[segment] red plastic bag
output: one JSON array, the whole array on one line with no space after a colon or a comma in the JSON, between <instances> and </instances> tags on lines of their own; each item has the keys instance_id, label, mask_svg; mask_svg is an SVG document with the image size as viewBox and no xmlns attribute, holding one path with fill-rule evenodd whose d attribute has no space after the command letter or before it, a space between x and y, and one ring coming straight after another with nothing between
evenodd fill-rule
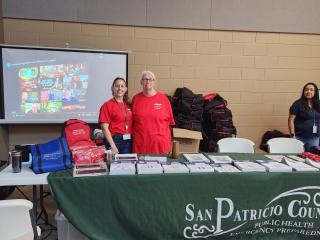
<instances>
[{"instance_id":1,"label":"red plastic bag","mask_svg":"<svg viewBox=\"0 0 320 240\"><path fill-rule=\"evenodd\" d=\"M104 146L90 146L86 147L80 147L72 149L72 154L73 162L76 164L83 164L98 163L103 162L105 158L106 150Z\"/></svg>"}]
</instances>

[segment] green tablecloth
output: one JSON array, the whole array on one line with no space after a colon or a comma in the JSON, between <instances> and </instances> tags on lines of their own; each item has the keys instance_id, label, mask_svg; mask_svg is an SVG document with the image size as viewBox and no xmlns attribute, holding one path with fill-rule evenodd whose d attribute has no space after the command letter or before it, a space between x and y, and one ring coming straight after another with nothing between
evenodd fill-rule
<instances>
[{"instance_id":1,"label":"green tablecloth","mask_svg":"<svg viewBox=\"0 0 320 240\"><path fill-rule=\"evenodd\" d=\"M264 173L223 173L148 175L120 176L105 176L73 178L70 171L61 171L49 174L48 180L58 207L75 227L91 239L165 239L198 239L202 238L215 239L320 239L320 172ZM263 155L229 154L233 159L264 159Z\"/></svg>"}]
</instances>

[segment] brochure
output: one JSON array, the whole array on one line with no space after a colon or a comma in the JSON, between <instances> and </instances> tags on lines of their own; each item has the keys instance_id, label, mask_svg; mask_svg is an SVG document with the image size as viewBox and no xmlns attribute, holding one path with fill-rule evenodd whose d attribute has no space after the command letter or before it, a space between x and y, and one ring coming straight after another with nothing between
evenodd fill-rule
<instances>
[{"instance_id":1,"label":"brochure","mask_svg":"<svg viewBox=\"0 0 320 240\"><path fill-rule=\"evenodd\" d=\"M215 155L208 155L208 156L214 163L218 164L222 164L231 163L233 162L232 158L228 157L230 156L224 155L219 155L221 156Z\"/></svg>"},{"instance_id":2,"label":"brochure","mask_svg":"<svg viewBox=\"0 0 320 240\"><path fill-rule=\"evenodd\" d=\"M137 173L140 174L161 174L163 173L163 169L161 165L158 161L139 161L137 164Z\"/></svg>"},{"instance_id":3,"label":"brochure","mask_svg":"<svg viewBox=\"0 0 320 240\"><path fill-rule=\"evenodd\" d=\"M292 167L289 166L285 164L275 161L255 160L259 163L266 168L268 172L292 172Z\"/></svg>"},{"instance_id":4,"label":"brochure","mask_svg":"<svg viewBox=\"0 0 320 240\"><path fill-rule=\"evenodd\" d=\"M136 171L135 165L134 162L127 161L123 162L117 161L112 161L110 167L110 175L134 175Z\"/></svg>"},{"instance_id":5,"label":"brochure","mask_svg":"<svg viewBox=\"0 0 320 240\"><path fill-rule=\"evenodd\" d=\"M185 167L187 166L179 162L170 162L172 163L168 163L162 164L163 170L164 168L164 173L168 174L169 173L189 173L189 168Z\"/></svg>"},{"instance_id":6,"label":"brochure","mask_svg":"<svg viewBox=\"0 0 320 240\"><path fill-rule=\"evenodd\" d=\"M235 167L231 164L211 164L211 166L216 170L214 171L221 172L242 172L237 168Z\"/></svg>"},{"instance_id":7,"label":"brochure","mask_svg":"<svg viewBox=\"0 0 320 240\"><path fill-rule=\"evenodd\" d=\"M191 174L192 173L203 173L214 172L214 168L209 165L210 164L204 163L190 163L185 165L189 168Z\"/></svg>"},{"instance_id":8,"label":"brochure","mask_svg":"<svg viewBox=\"0 0 320 240\"><path fill-rule=\"evenodd\" d=\"M184 158L188 160L188 161L192 163L201 162L205 162L210 163L210 160L201 153L191 153L189 154L183 154Z\"/></svg>"},{"instance_id":9,"label":"brochure","mask_svg":"<svg viewBox=\"0 0 320 240\"><path fill-rule=\"evenodd\" d=\"M266 157L270 159L278 162L282 162L282 161L285 156L283 155L263 155Z\"/></svg>"},{"instance_id":10,"label":"brochure","mask_svg":"<svg viewBox=\"0 0 320 240\"><path fill-rule=\"evenodd\" d=\"M307 158L305 159L305 163L309 165L318 169L320 169L320 162L317 162L311 159Z\"/></svg>"},{"instance_id":11,"label":"brochure","mask_svg":"<svg viewBox=\"0 0 320 240\"><path fill-rule=\"evenodd\" d=\"M293 170L298 171L318 171L318 169L305 163L296 161L289 158L284 158L283 163L284 163L293 168Z\"/></svg>"},{"instance_id":12,"label":"brochure","mask_svg":"<svg viewBox=\"0 0 320 240\"><path fill-rule=\"evenodd\" d=\"M238 168L243 172L265 172L266 170L266 168L265 167L261 165L256 162L250 161L236 161L235 160L234 165Z\"/></svg>"}]
</instances>

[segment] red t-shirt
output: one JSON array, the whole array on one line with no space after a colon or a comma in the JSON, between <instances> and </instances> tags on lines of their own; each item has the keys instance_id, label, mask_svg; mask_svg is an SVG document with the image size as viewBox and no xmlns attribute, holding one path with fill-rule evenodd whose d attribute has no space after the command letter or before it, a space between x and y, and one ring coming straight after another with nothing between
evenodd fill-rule
<instances>
[{"instance_id":1,"label":"red t-shirt","mask_svg":"<svg viewBox=\"0 0 320 240\"><path fill-rule=\"evenodd\" d=\"M170 103L168 99L164 94L158 93L155 95L150 97L144 96L142 92L133 97L132 103L133 119L133 152L141 154L159 154L166 153L170 152L171 148L171 134L170 130L169 125L175 125L174 119Z\"/></svg>"},{"instance_id":2,"label":"red t-shirt","mask_svg":"<svg viewBox=\"0 0 320 240\"><path fill-rule=\"evenodd\" d=\"M117 102L113 99L110 99L101 106L100 110L99 119L99 123L108 123L109 125L109 131L110 131L112 135L119 134L124 135L122 134L132 133L132 114L131 110L125 103L121 102ZM125 128L126 124L128 127L127 131Z\"/></svg>"}]
</instances>

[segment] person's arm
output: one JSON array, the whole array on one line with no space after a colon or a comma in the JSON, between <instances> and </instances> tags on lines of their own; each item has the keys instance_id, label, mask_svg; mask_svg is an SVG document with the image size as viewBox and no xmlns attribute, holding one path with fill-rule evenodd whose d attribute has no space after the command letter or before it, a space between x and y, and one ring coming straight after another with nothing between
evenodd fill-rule
<instances>
[{"instance_id":1,"label":"person's arm","mask_svg":"<svg viewBox=\"0 0 320 240\"><path fill-rule=\"evenodd\" d=\"M289 132L291 137L295 137L295 130L294 121L296 117L296 115L290 114L289 113L288 124Z\"/></svg>"},{"instance_id":2,"label":"person's arm","mask_svg":"<svg viewBox=\"0 0 320 240\"><path fill-rule=\"evenodd\" d=\"M107 123L101 123L101 128L103 132L106 139L110 145L111 146L111 150L112 154L118 154L119 152L114 142L110 131L109 130L109 124Z\"/></svg>"}]
</instances>

